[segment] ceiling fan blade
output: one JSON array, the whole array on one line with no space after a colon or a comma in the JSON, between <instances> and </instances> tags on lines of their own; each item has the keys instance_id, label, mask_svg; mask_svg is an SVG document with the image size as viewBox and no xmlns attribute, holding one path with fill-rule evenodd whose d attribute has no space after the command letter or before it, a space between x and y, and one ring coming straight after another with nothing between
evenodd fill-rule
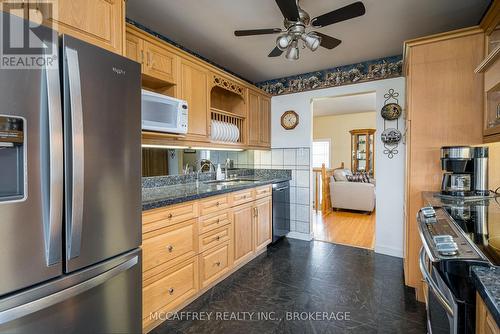
<instances>
[{"instance_id":1,"label":"ceiling fan blade","mask_svg":"<svg viewBox=\"0 0 500 334\"><path fill-rule=\"evenodd\" d=\"M282 56L280 55L284 52L281 50L277 47L276 47L269 53L268 57L275 57Z\"/></svg>"},{"instance_id":2,"label":"ceiling fan blade","mask_svg":"<svg viewBox=\"0 0 500 334\"><path fill-rule=\"evenodd\" d=\"M243 30L238 30L234 31L234 35L237 36L249 36L256 35L273 34L282 32L283 31L279 28L272 28L270 29L263 29Z\"/></svg>"},{"instance_id":3,"label":"ceiling fan blade","mask_svg":"<svg viewBox=\"0 0 500 334\"><path fill-rule=\"evenodd\" d=\"M323 34L319 32L315 32L315 34L322 38L321 39L320 45L325 48L330 49L332 49L338 46L342 41L333 37Z\"/></svg>"},{"instance_id":4,"label":"ceiling fan blade","mask_svg":"<svg viewBox=\"0 0 500 334\"><path fill-rule=\"evenodd\" d=\"M299 19L299 12L296 0L275 0L283 15L285 19L286 19L290 21L298 21Z\"/></svg>"},{"instance_id":5,"label":"ceiling fan blade","mask_svg":"<svg viewBox=\"0 0 500 334\"><path fill-rule=\"evenodd\" d=\"M336 23L354 18L360 16L364 15L366 11L365 7L362 2L358 1L346 6L330 12L319 16L311 20L311 25L314 27L322 27L330 25Z\"/></svg>"}]
</instances>

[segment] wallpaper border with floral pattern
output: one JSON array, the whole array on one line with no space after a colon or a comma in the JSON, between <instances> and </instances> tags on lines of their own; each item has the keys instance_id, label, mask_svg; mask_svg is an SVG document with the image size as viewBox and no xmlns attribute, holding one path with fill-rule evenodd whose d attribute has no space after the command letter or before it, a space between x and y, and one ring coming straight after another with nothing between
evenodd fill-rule
<instances>
[{"instance_id":1,"label":"wallpaper border with floral pattern","mask_svg":"<svg viewBox=\"0 0 500 334\"><path fill-rule=\"evenodd\" d=\"M295 75L256 83L256 86L272 95L278 95L296 93L305 91L332 87L376 80L386 79L395 77L399 77L403 75L402 71L403 63L402 55L396 55L363 62L359 63L336 67L324 70Z\"/></svg>"}]
</instances>

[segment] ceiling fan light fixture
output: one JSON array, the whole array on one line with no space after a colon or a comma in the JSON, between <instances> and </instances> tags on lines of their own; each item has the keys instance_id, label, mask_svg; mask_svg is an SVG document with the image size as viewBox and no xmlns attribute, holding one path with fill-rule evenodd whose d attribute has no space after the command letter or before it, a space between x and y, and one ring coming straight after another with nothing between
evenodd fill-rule
<instances>
[{"instance_id":1,"label":"ceiling fan light fixture","mask_svg":"<svg viewBox=\"0 0 500 334\"><path fill-rule=\"evenodd\" d=\"M285 51L290 45L292 41L292 37L288 34L283 34L279 36L276 41L276 45L281 51Z\"/></svg>"},{"instance_id":2,"label":"ceiling fan light fixture","mask_svg":"<svg viewBox=\"0 0 500 334\"><path fill-rule=\"evenodd\" d=\"M305 45L312 51L313 51L317 50L320 45L321 41L321 37L320 37L313 32L309 32L311 33L301 35L301 39L303 40Z\"/></svg>"},{"instance_id":3,"label":"ceiling fan light fixture","mask_svg":"<svg viewBox=\"0 0 500 334\"><path fill-rule=\"evenodd\" d=\"M285 54L285 58L292 61L300 59L299 58L299 50L297 40L293 40L293 41L289 47L288 48Z\"/></svg>"}]
</instances>

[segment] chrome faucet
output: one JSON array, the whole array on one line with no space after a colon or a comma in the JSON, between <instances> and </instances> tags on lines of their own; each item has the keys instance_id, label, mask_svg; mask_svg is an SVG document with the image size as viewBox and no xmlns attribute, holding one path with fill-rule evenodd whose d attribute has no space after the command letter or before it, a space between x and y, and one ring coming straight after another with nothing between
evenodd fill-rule
<instances>
[{"instance_id":1,"label":"chrome faucet","mask_svg":"<svg viewBox=\"0 0 500 334\"><path fill-rule=\"evenodd\" d=\"M211 161L207 160L204 160L206 161L202 163L196 173L196 185L198 188L199 182L199 176L200 172L203 173L203 168L206 166L210 167L209 168L209 173L211 170L213 166L215 172L215 167L213 163Z\"/></svg>"}]
</instances>

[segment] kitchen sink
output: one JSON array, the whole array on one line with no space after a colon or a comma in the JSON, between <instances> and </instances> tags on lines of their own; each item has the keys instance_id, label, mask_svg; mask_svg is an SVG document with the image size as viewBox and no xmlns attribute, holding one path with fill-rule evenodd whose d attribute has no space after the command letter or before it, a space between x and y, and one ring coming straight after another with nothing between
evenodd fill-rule
<instances>
[{"instance_id":1,"label":"kitchen sink","mask_svg":"<svg viewBox=\"0 0 500 334\"><path fill-rule=\"evenodd\" d=\"M202 182L206 184L223 185L227 186L229 185L233 185L248 184L257 182L254 180L245 179L238 178L238 179L218 180L213 180Z\"/></svg>"}]
</instances>

